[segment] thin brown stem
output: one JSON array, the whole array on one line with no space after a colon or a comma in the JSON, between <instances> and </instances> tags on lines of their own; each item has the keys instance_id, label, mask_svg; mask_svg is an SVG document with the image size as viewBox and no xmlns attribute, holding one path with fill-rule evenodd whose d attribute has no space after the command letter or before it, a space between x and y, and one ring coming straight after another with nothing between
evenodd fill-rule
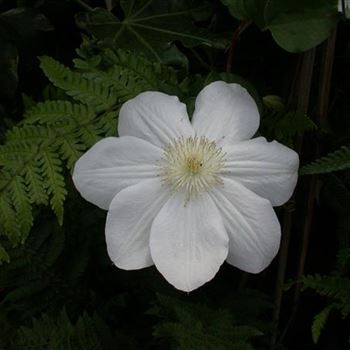
<instances>
[{"instance_id":1,"label":"thin brown stem","mask_svg":"<svg viewBox=\"0 0 350 350\"><path fill-rule=\"evenodd\" d=\"M226 71L227 73L231 73L232 69L232 65L234 53L236 47L240 36L244 31L247 27L248 28L252 21L242 21L232 34L232 37L227 59L226 66Z\"/></svg>"},{"instance_id":2,"label":"thin brown stem","mask_svg":"<svg viewBox=\"0 0 350 350\"><path fill-rule=\"evenodd\" d=\"M285 206L284 212L281 244L275 290L275 298L273 316L273 328L270 346L271 350L275 349L276 345L280 319L280 314L283 295L283 287L285 279L285 275L288 258L289 244L292 229L292 225L294 216L294 212ZM315 54L315 49L312 49L304 54L300 63L297 67L297 78L293 82L292 92L296 91L296 97L290 96L289 100L291 104L295 101L296 109L306 114L308 107L314 66ZM302 143L302 137L299 137L296 143L296 151L300 154ZM295 201L295 196L290 200Z\"/></svg>"},{"instance_id":3,"label":"thin brown stem","mask_svg":"<svg viewBox=\"0 0 350 350\"><path fill-rule=\"evenodd\" d=\"M113 0L105 0L106 7L108 11L112 11L113 7L114 7L113 4Z\"/></svg>"},{"instance_id":4,"label":"thin brown stem","mask_svg":"<svg viewBox=\"0 0 350 350\"><path fill-rule=\"evenodd\" d=\"M309 181L306 211L305 214L305 220L303 228L298 266L295 289L293 300L293 306L291 314L286 326L281 335L279 342L281 342L291 324L293 323L297 314L301 290L301 279L304 273L306 259L309 245L311 229L314 218L315 202L316 195L318 184L317 176L312 176ZM315 114L315 118L320 125L324 126L327 122L327 118L329 106L329 100L333 63L335 47L336 31L334 31L327 41L323 44L322 53L322 64L320 72L318 97ZM316 158L320 153L321 146L317 143L315 151Z\"/></svg>"}]
</instances>

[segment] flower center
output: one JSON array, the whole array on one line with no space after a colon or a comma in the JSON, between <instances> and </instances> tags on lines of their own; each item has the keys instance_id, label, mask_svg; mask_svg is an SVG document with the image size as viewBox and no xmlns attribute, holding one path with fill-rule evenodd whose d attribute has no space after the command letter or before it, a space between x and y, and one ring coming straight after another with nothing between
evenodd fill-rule
<instances>
[{"instance_id":1,"label":"flower center","mask_svg":"<svg viewBox=\"0 0 350 350\"><path fill-rule=\"evenodd\" d=\"M164 156L161 161L160 165L162 178L164 182L170 186L171 190L175 192L183 190L186 194L186 201L200 192L207 191L215 185L222 183L220 172L224 166L224 154L221 148L217 147L216 143L210 141L205 137L199 137L196 136L187 138L181 137L170 144L164 149Z\"/></svg>"}]
</instances>

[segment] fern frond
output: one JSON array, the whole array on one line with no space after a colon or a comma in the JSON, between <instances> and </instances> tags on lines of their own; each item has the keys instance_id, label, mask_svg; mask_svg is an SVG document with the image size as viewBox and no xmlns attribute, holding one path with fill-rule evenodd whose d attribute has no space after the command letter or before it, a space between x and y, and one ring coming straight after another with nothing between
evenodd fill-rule
<instances>
[{"instance_id":1,"label":"fern frond","mask_svg":"<svg viewBox=\"0 0 350 350\"><path fill-rule=\"evenodd\" d=\"M42 175L45 180L46 185L46 189L50 197L50 202L51 206L55 213L60 224L64 223L63 222L63 212L64 210L63 205L67 192L65 185L65 181L61 171L63 167L62 162L57 153L52 150L48 147L42 154L38 161L42 169Z\"/></svg>"},{"instance_id":2,"label":"fern frond","mask_svg":"<svg viewBox=\"0 0 350 350\"><path fill-rule=\"evenodd\" d=\"M320 312L316 315L315 314L312 326L312 336L314 343L317 343L321 334L322 330L323 330L330 313L330 311L334 308L334 304L331 304L326 307Z\"/></svg>"},{"instance_id":3,"label":"fern frond","mask_svg":"<svg viewBox=\"0 0 350 350\"><path fill-rule=\"evenodd\" d=\"M55 96L60 99L56 101L47 100L34 105L30 102L31 109L26 111L24 120L6 133L4 145L0 146L0 164L2 168L0 179L0 226L4 235L8 237L13 244L17 244L25 239L33 222L32 210L34 205L50 205L61 224L63 220L63 206L67 193L64 176L74 165L83 152L105 136L117 135L116 121L121 102L134 96L145 89L163 90L160 84L170 89L178 89L178 81L174 71L135 55L121 51L114 52L106 50L95 58L83 57L83 60L76 61L76 65L87 70L73 71L50 57L40 57L41 67L49 79L57 88L52 96L50 89L46 89L46 98ZM72 102L70 98L65 99L64 93L81 103Z\"/></svg>"},{"instance_id":4,"label":"fern frond","mask_svg":"<svg viewBox=\"0 0 350 350\"><path fill-rule=\"evenodd\" d=\"M47 314L42 314L40 318L34 319L29 327L21 327L12 341L12 345L11 349L53 349L58 350L62 349L71 350L101 350L115 348L123 348L123 343L111 334L108 328L100 318L96 315L91 317L85 313L79 317L75 324L69 318L64 309L58 316L54 316ZM106 346L107 342L105 338L109 339L113 347L109 343L107 348Z\"/></svg>"},{"instance_id":5,"label":"fern frond","mask_svg":"<svg viewBox=\"0 0 350 350\"><path fill-rule=\"evenodd\" d=\"M59 139L56 144L62 159L66 161L68 169L72 169L75 163L79 158L82 154L83 152L86 148L86 146L80 142L79 138L77 137L73 134L70 134L66 135L62 135Z\"/></svg>"},{"instance_id":6,"label":"fern frond","mask_svg":"<svg viewBox=\"0 0 350 350\"><path fill-rule=\"evenodd\" d=\"M332 172L346 169L350 168L350 151L349 147L343 146L338 150L318 159L313 162L302 167L300 171L300 175L307 175L328 173Z\"/></svg>"},{"instance_id":7,"label":"fern frond","mask_svg":"<svg viewBox=\"0 0 350 350\"><path fill-rule=\"evenodd\" d=\"M46 56L40 57L41 67L48 79L56 86L64 90L68 95L81 102L94 108L99 112L107 110L117 103L117 98L111 89L95 82L95 81L86 79L81 73L75 72L72 71L60 63L51 58Z\"/></svg>"},{"instance_id":8,"label":"fern frond","mask_svg":"<svg viewBox=\"0 0 350 350\"><path fill-rule=\"evenodd\" d=\"M335 301L337 306L340 310L344 318L350 314L350 279L345 277L337 276L330 276L310 275L308 276L304 276L302 280L304 288L310 288L315 290L319 294L326 297L330 298Z\"/></svg>"},{"instance_id":9,"label":"fern frond","mask_svg":"<svg viewBox=\"0 0 350 350\"><path fill-rule=\"evenodd\" d=\"M25 120L24 119L25 124L37 124L53 125L58 126L62 123L66 123L73 120L75 121L82 120L86 121L91 120L95 117L95 111L88 106L81 104L74 104L68 101L60 101L62 100L53 101L49 100L44 102L40 102L32 108L26 112L24 116Z\"/></svg>"},{"instance_id":10,"label":"fern frond","mask_svg":"<svg viewBox=\"0 0 350 350\"><path fill-rule=\"evenodd\" d=\"M21 238L23 242L28 234L33 223L33 217L32 213L30 200L27 191L27 187L24 181L23 177L16 175L13 179L9 187L9 191L12 201L12 203L17 213L20 213L17 218L22 236Z\"/></svg>"},{"instance_id":11,"label":"fern frond","mask_svg":"<svg viewBox=\"0 0 350 350\"><path fill-rule=\"evenodd\" d=\"M71 169L83 151L99 140L106 131L111 123L112 116L116 119L116 114L107 113L106 119L104 114L97 116L89 107L77 105L66 101L48 101L35 106L27 115L28 124L24 123L20 126L15 127L6 134L5 143L0 149L0 162L2 166L0 177L0 217L4 216L2 223L2 228L5 234L11 236L11 240L14 244L24 240L32 224L32 205L37 204L51 205L61 223L63 218L63 203L67 193L63 176L64 168Z\"/></svg>"},{"instance_id":12,"label":"fern frond","mask_svg":"<svg viewBox=\"0 0 350 350\"><path fill-rule=\"evenodd\" d=\"M24 176L27 187L28 193L32 203L47 205L48 201L48 195L45 189L44 182L38 162L35 156L32 161L24 166Z\"/></svg>"},{"instance_id":13,"label":"fern frond","mask_svg":"<svg viewBox=\"0 0 350 350\"><path fill-rule=\"evenodd\" d=\"M107 87L113 87L117 94L120 101L125 101L134 97L142 91L151 90L160 90L169 93L179 93L178 80L174 70L164 65L155 62L151 62L139 55L137 56L129 52L120 49L116 50L107 49L101 54L103 59L103 64L110 67L106 71L102 71L96 66L91 69L91 64L85 60L79 59L73 60L77 68L86 71L83 76L102 84ZM100 55L96 57L102 58Z\"/></svg>"},{"instance_id":14,"label":"fern frond","mask_svg":"<svg viewBox=\"0 0 350 350\"><path fill-rule=\"evenodd\" d=\"M190 349L194 350L207 349L251 349L251 338L263 334L259 330L252 326L235 324L232 316L227 309L214 309L210 308L206 305L186 303L167 296L157 295L159 304L159 308L155 308L150 312L155 315L162 318L164 322L161 322L154 327L154 337L159 338L168 339L173 346L177 349L185 350Z\"/></svg>"},{"instance_id":15,"label":"fern frond","mask_svg":"<svg viewBox=\"0 0 350 350\"><path fill-rule=\"evenodd\" d=\"M8 192L0 197L0 222L2 229L12 244L14 245L18 244L21 240L21 233L19 224L17 218L17 214L11 202L11 197L10 199Z\"/></svg>"}]
</instances>

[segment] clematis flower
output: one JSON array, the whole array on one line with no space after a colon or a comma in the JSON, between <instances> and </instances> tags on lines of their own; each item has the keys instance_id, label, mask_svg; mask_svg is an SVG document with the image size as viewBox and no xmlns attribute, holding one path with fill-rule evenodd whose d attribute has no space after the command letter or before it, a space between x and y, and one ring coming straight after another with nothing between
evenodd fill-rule
<instances>
[{"instance_id":1,"label":"clematis flower","mask_svg":"<svg viewBox=\"0 0 350 350\"><path fill-rule=\"evenodd\" d=\"M257 274L268 266L277 253L280 242L280 226L273 208L286 202L291 196L297 182L298 155L292 150L277 142L268 142L262 137L250 139L257 131L259 124L259 113L255 102L246 90L239 85L217 81L205 87L197 97L191 123L187 114L186 107L177 97L158 92L145 92L123 104L119 116L119 137L108 137L98 142L77 161L73 175L74 184L85 199L108 211L105 230L108 253L114 264L120 268L128 270L144 268L154 264L168 282L184 292L194 290L213 278L224 261L242 270Z\"/></svg>"}]
</instances>

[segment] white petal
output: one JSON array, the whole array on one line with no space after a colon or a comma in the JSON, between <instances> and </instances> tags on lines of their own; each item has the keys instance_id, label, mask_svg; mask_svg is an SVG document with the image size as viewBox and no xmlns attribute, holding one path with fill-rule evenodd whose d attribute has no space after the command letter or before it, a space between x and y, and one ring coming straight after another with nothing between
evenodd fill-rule
<instances>
[{"instance_id":1,"label":"white petal","mask_svg":"<svg viewBox=\"0 0 350 350\"><path fill-rule=\"evenodd\" d=\"M226 179L223 186L218 187L212 191L211 195L223 218L226 230L229 237L229 250L227 262L247 272L258 273L267 267L278 252L280 241L280 225L270 202L267 200L258 196L240 184L232 180Z\"/></svg>"},{"instance_id":2,"label":"white petal","mask_svg":"<svg viewBox=\"0 0 350 350\"><path fill-rule=\"evenodd\" d=\"M186 105L180 102L176 96L171 96L158 92L144 92L124 104L121 108L119 116L119 127L118 125L119 136L128 135L138 137L148 141L158 146L163 147L181 136L189 136L193 135L193 129L189 121L186 109Z\"/></svg>"},{"instance_id":3,"label":"white petal","mask_svg":"<svg viewBox=\"0 0 350 350\"><path fill-rule=\"evenodd\" d=\"M154 220L151 230L150 248L153 260L157 268L169 282L177 288L184 291L192 291L212 279L227 256L228 246L228 238L222 220L221 216L213 202L207 194L203 193L195 199L191 199L185 206L185 198L183 194L178 193L169 199Z\"/></svg>"},{"instance_id":4,"label":"white petal","mask_svg":"<svg viewBox=\"0 0 350 350\"><path fill-rule=\"evenodd\" d=\"M242 140L246 140L252 137L258 129L260 116L255 102L246 89L237 84L228 84L222 81L218 81L210 84L201 91L196 99L195 110L192 120L193 127L198 135L207 137L211 140L216 141L218 145L231 144Z\"/></svg>"},{"instance_id":5,"label":"white petal","mask_svg":"<svg viewBox=\"0 0 350 350\"><path fill-rule=\"evenodd\" d=\"M156 215L169 197L169 193L162 187L161 182L157 179L152 180L148 180L127 188L118 193L112 201L108 212L105 231L108 254L115 265L123 269L138 269L153 265L149 247L149 241L151 225Z\"/></svg>"},{"instance_id":6,"label":"white petal","mask_svg":"<svg viewBox=\"0 0 350 350\"><path fill-rule=\"evenodd\" d=\"M104 209L108 209L110 203L114 197L120 190L144 180L156 177L158 172L157 161L161 159L162 155L162 150L155 146L143 140L133 137L125 136L120 138L112 137L106 138L98 142L89 150L76 162L73 173L73 180L76 187L84 198Z\"/></svg>"},{"instance_id":7,"label":"white petal","mask_svg":"<svg viewBox=\"0 0 350 350\"><path fill-rule=\"evenodd\" d=\"M298 154L291 149L275 141L271 142L267 142L265 138L261 137L233 145L224 146L223 150L226 154L226 163L223 175L239 182L260 196L269 199L273 206L282 205L290 198L296 185L298 173L299 159Z\"/></svg>"}]
</instances>

